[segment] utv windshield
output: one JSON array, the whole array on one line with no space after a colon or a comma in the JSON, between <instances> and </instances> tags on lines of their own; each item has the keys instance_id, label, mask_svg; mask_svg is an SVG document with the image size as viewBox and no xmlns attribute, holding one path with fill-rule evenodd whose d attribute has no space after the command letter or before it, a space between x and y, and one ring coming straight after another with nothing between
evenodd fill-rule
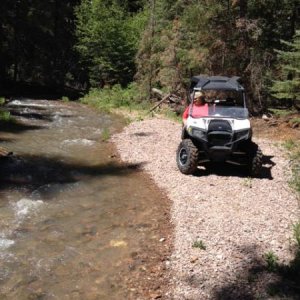
<instances>
[{"instance_id":1,"label":"utv windshield","mask_svg":"<svg viewBox=\"0 0 300 300\"><path fill-rule=\"evenodd\" d=\"M244 119L248 118L248 111L246 108L242 107L231 107L213 104L205 104L205 105L198 107L194 104L191 108L190 114L193 118L208 117L223 117L240 119Z\"/></svg>"},{"instance_id":2,"label":"utv windshield","mask_svg":"<svg viewBox=\"0 0 300 300\"><path fill-rule=\"evenodd\" d=\"M206 117L223 117L231 118L244 119L248 118L248 110L246 107L245 98L243 93L239 93L232 91L203 91L205 99L205 101L201 103L201 105L194 101L190 108L190 115L195 118Z\"/></svg>"}]
</instances>

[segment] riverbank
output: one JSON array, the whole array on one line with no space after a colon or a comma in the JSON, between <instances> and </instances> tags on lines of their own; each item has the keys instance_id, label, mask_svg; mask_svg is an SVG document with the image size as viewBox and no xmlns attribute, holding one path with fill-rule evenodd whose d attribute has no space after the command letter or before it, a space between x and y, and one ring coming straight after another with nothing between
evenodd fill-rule
<instances>
[{"instance_id":1,"label":"riverbank","mask_svg":"<svg viewBox=\"0 0 300 300\"><path fill-rule=\"evenodd\" d=\"M150 118L142 121L136 121L127 126L122 132L111 137L123 162L140 164L142 170L149 174L161 190L165 192L171 201L171 221L174 227L173 253L167 265L172 275L169 290L160 297L164 299L251 299L259 296L269 297L270 287L280 283L280 279L277 274L268 271L268 255L275 256L278 264L288 265L294 257L293 248L295 244L293 236L293 224L299 221L299 208L296 194L289 188L288 181L291 176L289 160L281 146L270 135L267 139L257 125L256 140L264 154L263 178L249 178L237 168L230 167L205 170L201 169L196 176L185 176L178 171L175 159L176 149L180 141L181 124L161 118Z\"/></svg>"}]
</instances>

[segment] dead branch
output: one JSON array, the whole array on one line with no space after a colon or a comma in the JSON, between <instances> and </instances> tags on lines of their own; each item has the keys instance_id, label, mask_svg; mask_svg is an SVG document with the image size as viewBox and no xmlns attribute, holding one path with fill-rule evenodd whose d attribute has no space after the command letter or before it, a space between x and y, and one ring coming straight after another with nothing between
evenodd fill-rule
<instances>
[{"instance_id":1,"label":"dead branch","mask_svg":"<svg viewBox=\"0 0 300 300\"><path fill-rule=\"evenodd\" d=\"M156 88L152 88L152 90L151 90L154 95L157 95L161 98L163 98L163 92L160 90Z\"/></svg>"},{"instance_id":2,"label":"dead branch","mask_svg":"<svg viewBox=\"0 0 300 300\"><path fill-rule=\"evenodd\" d=\"M165 96L164 96L162 100L158 102L155 106L150 109L149 112L151 112L156 108L159 106L169 98L171 94L170 93L168 94Z\"/></svg>"}]
</instances>

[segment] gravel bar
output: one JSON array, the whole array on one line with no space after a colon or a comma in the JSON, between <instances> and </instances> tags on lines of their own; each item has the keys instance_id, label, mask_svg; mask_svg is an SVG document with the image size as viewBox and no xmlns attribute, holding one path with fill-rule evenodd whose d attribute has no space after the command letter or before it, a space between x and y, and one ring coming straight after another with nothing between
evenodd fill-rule
<instances>
[{"instance_id":1,"label":"gravel bar","mask_svg":"<svg viewBox=\"0 0 300 300\"><path fill-rule=\"evenodd\" d=\"M211 170L200 169L196 176L180 174L176 164L176 150L180 141L181 125L175 122L161 118L153 118L131 123L120 133L112 137L123 162L139 164L151 176L159 187L164 190L172 202L171 216L174 227L174 249L169 265L172 275L169 294L162 296L166 299L250 299L266 294L266 285L277 280L276 275L264 271L266 263L265 254L269 252L274 253L282 264L288 264L293 258L293 248L295 244L293 236L293 224L299 220L299 208L297 196L289 187L288 182L291 175L288 159L279 143L264 139L255 140L262 149L264 155L263 178L248 178L240 169L221 165ZM201 247L192 247L196 241L200 242Z\"/></svg>"}]
</instances>

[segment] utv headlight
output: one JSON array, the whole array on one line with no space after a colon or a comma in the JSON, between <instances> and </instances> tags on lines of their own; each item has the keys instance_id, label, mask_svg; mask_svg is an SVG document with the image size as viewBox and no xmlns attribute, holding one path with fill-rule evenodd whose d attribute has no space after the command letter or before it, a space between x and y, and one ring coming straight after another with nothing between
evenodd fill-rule
<instances>
[{"instance_id":1,"label":"utv headlight","mask_svg":"<svg viewBox=\"0 0 300 300\"><path fill-rule=\"evenodd\" d=\"M235 140L246 139L249 137L249 131L248 129L246 130L242 130L235 133Z\"/></svg>"},{"instance_id":2,"label":"utv headlight","mask_svg":"<svg viewBox=\"0 0 300 300\"><path fill-rule=\"evenodd\" d=\"M193 129L192 132L192 136L199 139L205 139L205 135L206 136L205 132L202 131L198 129Z\"/></svg>"}]
</instances>

